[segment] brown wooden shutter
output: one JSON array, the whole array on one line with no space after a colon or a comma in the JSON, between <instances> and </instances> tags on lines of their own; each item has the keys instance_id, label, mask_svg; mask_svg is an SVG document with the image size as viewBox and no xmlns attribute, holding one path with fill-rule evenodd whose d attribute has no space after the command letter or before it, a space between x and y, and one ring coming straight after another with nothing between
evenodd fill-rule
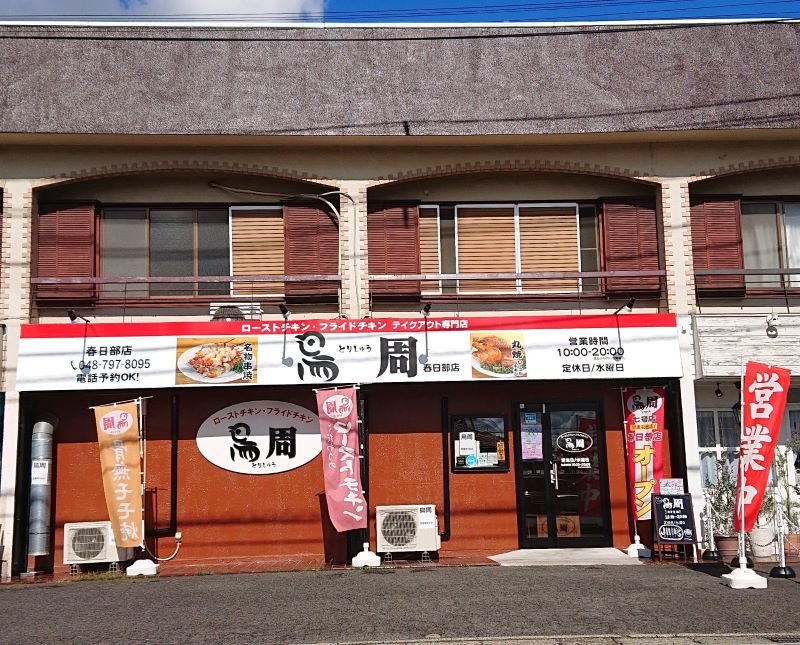
<instances>
[{"instance_id":1,"label":"brown wooden shutter","mask_svg":"<svg viewBox=\"0 0 800 645\"><path fill-rule=\"evenodd\" d=\"M262 211L240 210L234 209L231 216L232 266L232 276L257 275L282 275L286 273L284 265L284 226L282 209L266 209ZM284 291L284 282L236 282L232 292L237 295L282 295Z\"/></svg>"},{"instance_id":2,"label":"brown wooden shutter","mask_svg":"<svg viewBox=\"0 0 800 645\"><path fill-rule=\"evenodd\" d=\"M457 253L458 273L516 273L516 252L514 207L487 207L465 208L457 209ZM475 292L516 293L516 280L487 280L473 281L459 280L459 292Z\"/></svg>"},{"instance_id":3,"label":"brown wooden shutter","mask_svg":"<svg viewBox=\"0 0 800 645\"><path fill-rule=\"evenodd\" d=\"M93 205L62 207L42 205L38 221L38 237L36 271L37 277L69 278L95 278L95 209ZM36 299L52 299L77 301L94 299L96 295L96 286L92 284L84 285L39 285L36 291Z\"/></svg>"},{"instance_id":4,"label":"brown wooden shutter","mask_svg":"<svg viewBox=\"0 0 800 645\"><path fill-rule=\"evenodd\" d=\"M420 272L428 274L440 273L439 224L439 210L435 207L419 207L419 237L420 259ZM439 293L441 289L441 281L422 281L421 288L423 293Z\"/></svg>"},{"instance_id":5,"label":"brown wooden shutter","mask_svg":"<svg viewBox=\"0 0 800 645\"><path fill-rule=\"evenodd\" d=\"M519 212L519 227L521 272L577 272L579 268L578 225L576 207L520 207ZM523 292L552 292L579 291L579 283L577 279L552 280L523 280Z\"/></svg>"},{"instance_id":6,"label":"brown wooden shutter","mask_svg":"<svg viewBox=\"0 0 800 645\"><path fill-rule=\"evenodd\" d=\"M604 199L602 206L603 220L604 266L606 271L660 270L657 217L654 200L638 200L634 198ZM661 292L661 279L657 276L652 277L620 278L606 278L606 291L628 294Z\"/></svg>"},{"instance_id":7,"label":"brown wooden shutter","mask_svg":"<svg viewBox=\"0 0 800 645\"><path fill-rule=\"evenodd\" d=\"M286 255L285 262L287 275L313 274L340 275L339 266L339 224L335 217L319 207L308 205L285 205L284 210L284 218L286 245ZM339 282L286 282L285 292L287 297L308 297L337 296L339 291Z\"/></svg>"},{"instance_id":8,"label":"brown wooden shutter","mask_svg":"<svg viewBox=\"0 0 800 645\"><path fill-rule=\"evenodd\" d=\"M375 275L408 274L420 274L419 219L419 208L415 205L370 205L368 213L368 261L369 273ZM420 281L382 281L371 284L372 295L401 294L418 296L420 292Z\"/></svg>"},{"instance_id":9,"label":"brown wooden shutter","mask_svg":"<svg viewBox=\"0 0 800 645\"><path fill-rule=\"evenodd\" d=\"M691 224L693 263L695 269L743 269L743 257L741 227L741 202L739 198L731 197L705 197L700 196L691 199ZM733 276L715 275L715 276L696 276L696 290L701 291L744 291L745 287L744 275Z\"/></svg>"}]
</instances>

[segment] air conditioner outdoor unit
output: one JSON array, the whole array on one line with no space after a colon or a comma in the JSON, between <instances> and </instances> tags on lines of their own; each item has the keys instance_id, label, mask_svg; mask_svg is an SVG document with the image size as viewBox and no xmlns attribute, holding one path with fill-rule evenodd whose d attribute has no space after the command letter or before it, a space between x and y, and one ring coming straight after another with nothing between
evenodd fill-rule
<instances>
[{"instance_id":1,"label":"air conditioner outdoor unit","mask_svg":"<svg viewBox=\"0 0 800 645\"><path fill-rule=\"evenodd\" d=\"M377 551L383 553L410 552L425 552L438 551L441 545L436 514L435 505L400 505L396 506L376 506L377 542Z\"/></svg>"},{"instance_id":2,"label":"air conditioner outdoor unit","mask_svg":"<svg viewBox=\"0 0 800 645\"><path fill-rule=\"evenodd\" d=\"M84 564L122 562L132 558L132 548L117 548L110 520L96 522L66 523L64 527L64 564Z\"/></svg>"}]
</instances>

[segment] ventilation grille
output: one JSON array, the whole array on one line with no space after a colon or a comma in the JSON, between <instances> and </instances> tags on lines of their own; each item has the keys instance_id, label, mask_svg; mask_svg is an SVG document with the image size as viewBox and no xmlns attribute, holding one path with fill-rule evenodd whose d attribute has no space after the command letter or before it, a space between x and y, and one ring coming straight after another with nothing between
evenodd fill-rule
<instances>
[{"instance_id":1,"label":"ventilation grille","mask_svg":"<svg viewBox=\"0 0 800 645\"><path fill-rule=\"evenodd\" d=\"M85 527L73 529L69 537L71 549L76 558L89 561L105 555L106 545L106 531L100 527Z\"/></svg>"},{"instance_id":2,"label":"ventilation grille","mask_svg":"<svg viewBox=\"0 0 800 645\"><path fill-rule=\"evenodd\" d=\"M409 549L415 546L417 535L417 513L407 510L388 511L383 517L381 524L381 530L384 540L389 544L394 547Z\"/></svg>"}]
</instances>

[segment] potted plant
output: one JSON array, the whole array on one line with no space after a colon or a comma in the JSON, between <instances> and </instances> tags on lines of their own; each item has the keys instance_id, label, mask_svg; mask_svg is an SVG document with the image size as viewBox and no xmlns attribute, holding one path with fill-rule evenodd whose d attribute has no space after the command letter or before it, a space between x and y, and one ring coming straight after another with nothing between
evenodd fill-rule
<instances>
[{"instance_id":1,"label":"potted plant","mask_svg":"<svg viewBox=\"0 0 800 645\"><path fill-rule=\"evenodd\" d=\"M774 560L776 552L776 504L774 488L768 487L765 493L756 523L748 534L750 550L754 560L762 562Z\"/></svg>"},{"instance_id":2,"label":"potted plant","mask_svg":"<svg viewBox=\"0 0 800 645\"><path fill-rule=\"evenodd\" d=\"M710 476L706 476L705 489L711 508L711 517L713 524L714 540L724 562L730 562L738 553L738 539L733 527L733 520L735 507L736 485L732 477L729 463L724 459L716 459L716 476L713 480Z\"/></svg>"},{"instance_id":3,"label":"potted plant","mask_svg":"<svg viewBox=\"0 0 800 645\"><path fill-rule=\"evenodd\" d=\"M794 463L796 456L800 455L800 439L795 439L788 440L785 450L776 449L775 458L775 484L777 491L776 500L780 511L782 512L785 537L784 544L786 559L794 561L800 560L800 507L797 502L800 495L800 485L791 483L791 472L795 468Z\"/></svg>"}]
</instances>

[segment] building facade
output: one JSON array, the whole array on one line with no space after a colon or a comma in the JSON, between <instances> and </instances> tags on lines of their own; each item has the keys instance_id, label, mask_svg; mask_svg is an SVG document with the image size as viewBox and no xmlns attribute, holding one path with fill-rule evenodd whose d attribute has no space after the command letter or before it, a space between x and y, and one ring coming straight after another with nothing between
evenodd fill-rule
<instances>
[{"instance_id":1,"label":"building facade","mask_svg":"<svg viewBox=\"0 0 800 645\"><path fill-rule=\"evenodd\" d=\"M31 568L64 572L64 524L107 520L91 406L147 395L146 526L154 552L170 551L176 530L184 537L177 563L198 563L271 558L318 564L343 561L353 546L328 521L319 457L273 474L236 471L241 460L228 439L219 464L204 452L198 434L205 423L238 406L315 410L316 388L359 383L371 542L375 544L374 508L381 505L435 504L442 540L441 557L555 546L626 546L632 541L622 395L624 388L664 388L664 476L683 479L700 521L703 482L738 443L735 386L743 356L799 369L797 299L800 244L800 151L794 23L630 27L407 29L239 29L6 27L0 177L3 199L0 313L4 322L3 373L4 408L0 505L4 578ZM33 557L28 550L32 427L45 419L54 423L48 554ZM198 370L196 352L231 344L257 346L257 373ZM558 446L564 433L581 433L592 441L586 467L569 466ZM791 390L784 438L800 433L800 393ZM642 521L639 531L647 543L651 526Z\"/></svg>"}]
</instances>

